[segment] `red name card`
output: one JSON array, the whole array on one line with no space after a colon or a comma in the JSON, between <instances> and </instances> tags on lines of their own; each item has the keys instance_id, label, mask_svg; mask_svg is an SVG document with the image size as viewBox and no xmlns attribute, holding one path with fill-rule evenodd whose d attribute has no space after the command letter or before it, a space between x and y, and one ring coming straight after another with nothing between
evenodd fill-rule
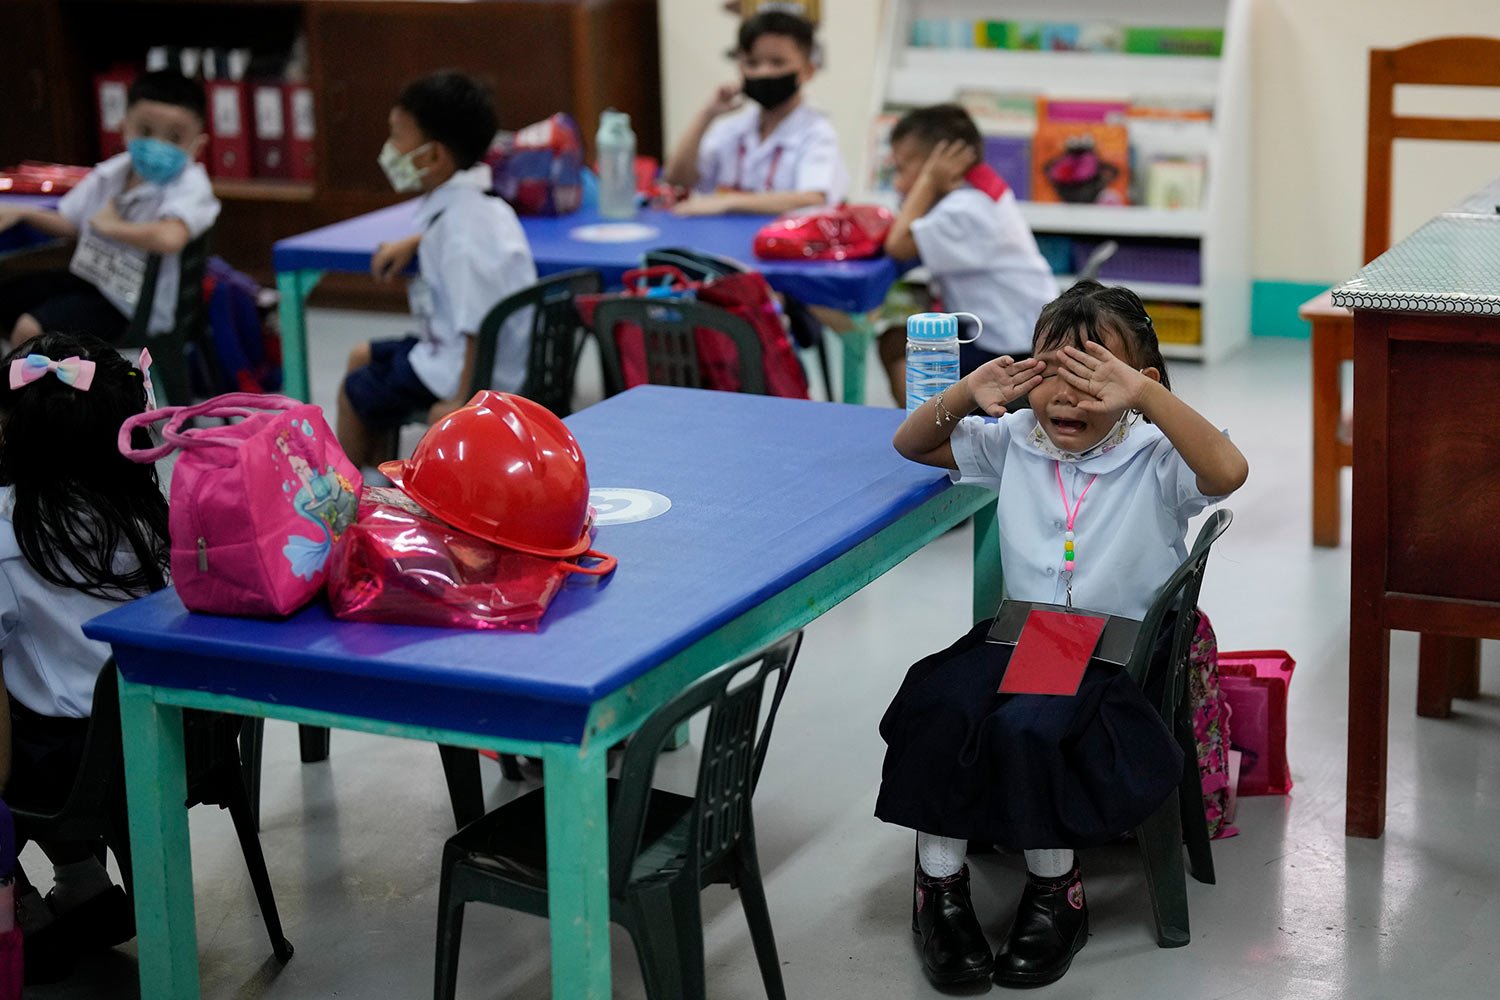
<instances>
[{"instance_id":1,"label":"red name card","mask_svg":"<svg viewBox=\"0 0 1500 1000\"><path fill-rule=\"evenodd\" d=\"M1088 614L1031 610L1028 615L998 690L1002 694L1042 694L1071 696L1076 693L1088 663L1108 621L1106 617Z\"/></svg>"}]
</instances>

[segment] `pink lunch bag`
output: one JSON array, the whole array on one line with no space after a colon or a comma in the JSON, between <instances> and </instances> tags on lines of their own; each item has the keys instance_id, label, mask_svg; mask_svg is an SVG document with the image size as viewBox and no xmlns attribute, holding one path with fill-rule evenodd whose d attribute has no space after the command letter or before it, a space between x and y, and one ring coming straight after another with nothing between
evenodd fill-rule
<instances>
[{"instance_id":1,"label":"pink lunch bag","mask_svg":"<svg viewBox=\"0 0 1500 1000\"><path fill-rule=\"evenodd\" d=\"M122 425L117 444L123 456L140 463L154 462L177 450L183 451L172 473L169 522L173 584L189 610L232 615L288 615L311 601L323 589L331 546L355 520L362 483L359 472L346 457L318 407L281 396L235 392L189 407L168 407L136 415ZM145 450L131 447L132 431L165 420L162 445ZM237 421L223 426L187 428L188 421L202 417Z\"/></svg>"}]
</instances>

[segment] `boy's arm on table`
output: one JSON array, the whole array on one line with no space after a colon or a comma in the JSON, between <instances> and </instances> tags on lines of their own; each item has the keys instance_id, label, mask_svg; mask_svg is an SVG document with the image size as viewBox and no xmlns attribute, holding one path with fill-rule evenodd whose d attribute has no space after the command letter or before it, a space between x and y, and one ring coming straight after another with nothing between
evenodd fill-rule
<instances>
[{"instance_id":1,"label":"boy's arm on table","mask_svg":"<svg viewBox=\"0 0 1500 1000\"><path fill-rule=\"evenodd\" d=\"M6 230L23 222L47 236L74 238L78 235L78 228L67 218L55 211L28 207L7 208L0 204L0 231Z\"/></svg>"},{"instance_id":2,"label":"boy's arm on table","mask_svg":"<svg viewBox=\"0 0 1500 1000\"><path fill-rule=\"evenodd\" d=\"M680 215L760 214L765 215L779 215L799 209L825 205L827 197L823 191L784 191L755 192L727 191L709 194L696 194L675 206L673 211Z\"/></svg>"},{"instance_id":3,"label":"boy's arm on table","mask_svg":"<svg viewBox=\"0 0 1500 1000\"><path fill-rule=\"evenodd\" d=\"M168 256L179 254L191 239L192 235L186 223L176 218L165 218L149 222L133 222L123 219L111 200L90 221L90 225L101 236L153 254Z\"/></svg>"},{"instance_id":4,"label":"boy's arm on table","mask_svg":"<svg viewBox=\"0 0 1500 1000\"><path fill-rule=\"evenodd\" d=\"M960 420L977 409L990 416L1001 417L1007 412L1006 404L1027 394L1040 383L1043 363L1035 359L1014 362L1007 356L986 363L953 385L928 400L907 416L893 438L893 445L898 453L910 461L955 471L958 467L952 448L951 437Z\"/></svg>"},{"instance_id":5,"label":"boy's arm on table","mask_svg":"<svg viewBox=\"0 0 1500 1000\"><path fill-rule=\"evenodd\" d=\"M388 281L402 274L418 251L421 237L419 233L407 237L380 244L372 256L371 265L371 275L381 281Z\"/></svg>"}]
</instances>

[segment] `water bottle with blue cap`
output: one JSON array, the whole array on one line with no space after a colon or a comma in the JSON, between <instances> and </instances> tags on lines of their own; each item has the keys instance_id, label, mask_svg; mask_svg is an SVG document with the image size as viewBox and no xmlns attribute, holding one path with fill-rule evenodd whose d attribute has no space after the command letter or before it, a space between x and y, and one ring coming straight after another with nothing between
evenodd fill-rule
<instances>
[{"instance_id":1,"label":"water bottle with blue cap","mask_svg":"<svg viewBox=\"0 0 1500 1000\"><path fill-rule=\"evenodd\" d=\"M982 321L972 313L920 313L908 317L906 355L906 407L909 414L930 398L957 382L960 376L959 344L976 340L982 327ZM971 318L977 328L973 337L959 340L959 316Z\"/></svg>"}]
</instances>

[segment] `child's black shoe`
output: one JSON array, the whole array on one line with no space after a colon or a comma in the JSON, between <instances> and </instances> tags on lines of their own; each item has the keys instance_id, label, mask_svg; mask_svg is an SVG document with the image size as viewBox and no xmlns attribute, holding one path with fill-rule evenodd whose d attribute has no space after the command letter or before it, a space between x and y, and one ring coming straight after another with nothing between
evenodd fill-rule
<instances>
[{"instance_id":1,"label":"child's black shoe","mask_svg":"<svg viewBox=\"0 0 1500 1000\"><path fill-rule=\"evenodd\" d=\"M971 899L968 867L964 866L957 874L943 878L932 878L916 868L913 913L913 930L922 938L922 956L924 971L935 985L945 986L984 980L990 974L993 960L991 950L974 912Z\"/></svg>"},{"instance_id":2,"label":"child's black shoe","mask_svg":"<svg viewBox=\"0 0 1500 1000\"><path fill-rule=\"evenodd\" d=\"M1050 879L1029 875L1014 922L994 962L993 979L998 984L1011 987L1035 987L1055 982L1066 973L1074 956L1084 945L1088 936L1087 907L1077 866L1061 877Z\"/></svg>"}]
</instances>

